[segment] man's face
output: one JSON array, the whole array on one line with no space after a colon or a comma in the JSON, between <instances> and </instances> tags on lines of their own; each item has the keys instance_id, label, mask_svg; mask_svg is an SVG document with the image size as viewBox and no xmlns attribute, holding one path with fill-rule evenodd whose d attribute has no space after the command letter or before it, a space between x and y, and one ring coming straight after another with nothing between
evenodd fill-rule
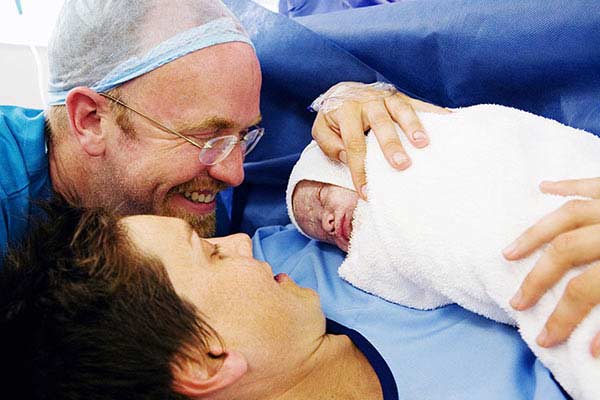
<instances>
[{"instance_id":1,"label":"man's face","mask_svg":"<svg viewBox=\"0 0 600 400\"><path fill-rule=\"evenodd\" d=\"M292 206L295 218L300 227L306 234L315 239L336 245L344 251L348 252L349 241L352 230L353 215L357 204L358 196L355 191L325 183L305 180L298 183L295 188L292 199Z\"/></svg>"},{"instance_id":2,"label":"man's face","mask_svg":"<svg viewBox=\"0 0 600 400\"><path fill-rule=\"evenodd\" d=\"M243 157L238 145L223 162L213 166L200 164L198 148L180 138L162 130L140 116L130 112L129 117L135 138L122 134L110 136L103 168L96 175L92 184L102 205L117 207L124 215L145 213L179 217L185 219L203 236L213 236L215 227L215 195L226 186L239 186L244 176L242 167ZM188 136L200 144L215 136L236 134L260 121L259 98L261 79L259 64L251 47L243 43L227 43L196 51L121 86L122 100L170 128ZM120 131L114 119L103 122L107 130Z\"/></svg>"},{"instance_id":3,"label":"man's face","mask_svg":"<svg viewBox=\"0 0 600 400\"><path fill-rule=\"evenodd\" d=\"M313 290L299 287L287 275L279 274L274 278L270 265L253 259L250 239L245 235L240 234L217 239L202 240L188 223L180 219L152 216L131 216L121 220L135 246L145 253L156 256L161 260L178 295L194 304L208 322L222 338L227 347L239 350L247 357L250 367L257 366L266 370L276 371L298 361L293 358L297 355L305 355L307 348L312 349L325 332L325 322L318 296Z\"/></svg>"}]
</instances>

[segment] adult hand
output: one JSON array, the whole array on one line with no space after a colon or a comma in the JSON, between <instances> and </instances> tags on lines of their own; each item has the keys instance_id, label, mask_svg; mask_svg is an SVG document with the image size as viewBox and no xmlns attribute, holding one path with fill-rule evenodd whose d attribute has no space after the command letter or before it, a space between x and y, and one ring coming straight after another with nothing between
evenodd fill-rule
<instances>
[{"instance_id":1,"label":"adult hand","mask_svg":"<svg viewBox=\"0 0 600 400\"><path fill-rule=\"evenodd\" d=\"M365 131L372 129L386 158L390 165L400 170L408 168L411 162L397 135L394 122L398 124L414 147L421 148L429 145L429 139L415 112L420 111L436 113L451 113L447 109L429 104L409 97L399 92L391 85L382 83L368 84L353 82L341 82L333 87L313 103L313 108L318 108L318 114L312 128L312 136L326 155L331 159L340 161L349 166L355 188L362 198L366 199L365 187L366 181L364 166L366 151Z\"/></svg>"},{"instance_id":2,"label":"adult hand","mask_svg":"<svg viewBox=\"0 0 600 400\"><path fill-rule=\"evenodd\" d=\"M589 198L589 200L571 200L555 211L544 217L529 229L503 251L506 259L513 260L524 258L545 243L549 244L541 257L524 280L519 290L510 303L517 310L525 310L536 304L546 291L557 283L568 270L574 267L600 260L600 178L592 178L551 182L541 182L540 189L545 193L566 196L575 195ZM567 339L580 321L584 319L595 305L600 304L600 263L595 263L589 269L570 280L561 298L537 339L538 344L543 347L551 347L560 343ZM600 331L591 342L590 351L594 357L600 357Z\"/></svg>"}]
</instances>

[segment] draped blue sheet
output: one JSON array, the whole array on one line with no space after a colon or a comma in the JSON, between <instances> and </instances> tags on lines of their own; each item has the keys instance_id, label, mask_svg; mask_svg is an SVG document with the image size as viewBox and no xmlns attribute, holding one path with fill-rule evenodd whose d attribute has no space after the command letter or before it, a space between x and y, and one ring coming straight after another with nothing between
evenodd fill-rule
<instances>
[{"instance_id":1,"label":"draped blue sheet","mask_svg":"<svg viewBox=\"0 0 600 400\"><path fill-rule=\"evenodd\" d=\"M266 135L246 162L246 182L233 194L232 230L252 233L260 226L288 223L284 194L287 177L302 148L309 142L314 115L306 109L315 97L337 82L347 80L367 82L386 80L413 97L448 107L457 107L483 103L494 103L515 107L558 120L565 124L600 134L600 3L594 0L571 1L555 0L508 1L494 2L483 0L436 0L408 1L295 18L273 13L248 0L224 0L246 27L255 43L263 71L262 110Z\"/></svg>"},{"instance_id":2,"label":"draped blue sheet","mask_svg":"<svg viewBox=\"0 0 600 400\"><path fill-rule=\"evenodd\" d=\"M292 17L304 16L331 12L345 10L345 9L363 7L392 3L403 0L279 0L279 13Z\"/></svg>"}]
</instances>

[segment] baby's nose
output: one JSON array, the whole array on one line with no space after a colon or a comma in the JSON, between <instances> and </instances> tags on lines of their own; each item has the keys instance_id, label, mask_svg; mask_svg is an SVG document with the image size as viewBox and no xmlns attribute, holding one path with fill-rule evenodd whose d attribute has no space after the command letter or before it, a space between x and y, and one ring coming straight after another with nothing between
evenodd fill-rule
<instances>
[{"instance_id":1,"label":"baby's nose","mask_svg":"<svg viewBox=\"0 0 600 400\"><path fill-rule=\"evenodd\" d=\"M331 213L328 212L324 213L321 220L322 224L322 227L326 232L332 234L335 230L335 216Z\"/></svg>"}]
</instances>

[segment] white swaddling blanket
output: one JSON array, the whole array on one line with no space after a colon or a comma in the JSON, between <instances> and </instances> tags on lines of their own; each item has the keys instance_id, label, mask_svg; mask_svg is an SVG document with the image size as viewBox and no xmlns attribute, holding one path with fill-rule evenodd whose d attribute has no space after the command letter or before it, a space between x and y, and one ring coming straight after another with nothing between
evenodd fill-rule
<instances>
[{"instance_id":1,"label":"white swaddling blanket","mask_svg":"<svg viewBox=\"0 0 600 400\"><path fill-rule=\"evenodd\" d=\"M429 309L455 302L465 308L498 321L517 325L523 338L537 356L551 371L564 388L576 399L590 400L600 398L600 361L591 356L589 346L595 334L600 331L600 307L595 307L565 343L551 349L539 348L535 340L561 296L567 281L587 266L573 269L530 310L517 313L508 304L525 276L539 258L540 250L521 262L508 262L503 258L502 249L540 218L565 203L566 198L542 194L538 188L540 181L573 178L600 177L600 139L590 134L526 112L495 105L481 105L457 110L451 114L418 114L431 138L431 144L423 149L411 149L404 136L399 134L414 163L406 171L396 171L388 165L373 134L369 135L366 168L368 183L368 203L360 200L354 215L354 226L348 256L339 269L340 276L359 288L394 302L421 309ZM311 168L322 171L324 167L312 161ZM302 174L294 170L296 182L302 179ZM288 188L288 199L294 186Z\"/></svg>"}]
</instances>

